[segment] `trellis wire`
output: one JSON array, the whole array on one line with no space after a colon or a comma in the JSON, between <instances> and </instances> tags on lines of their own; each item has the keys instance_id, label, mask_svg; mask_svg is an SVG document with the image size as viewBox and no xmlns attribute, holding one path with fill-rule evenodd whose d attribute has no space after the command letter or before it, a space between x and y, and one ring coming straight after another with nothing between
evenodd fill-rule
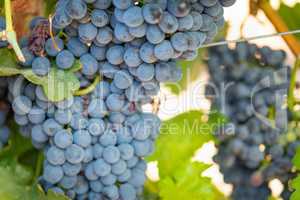
<instances>
[{"instance_id":1,"label":"trellis wire","mask_svg":"<svg viewBox=\"0 0 300 200\"><path fill-rule=\"evenodd\" d=\"M294 34L300 34L300 29L296 29L298 30L294 30L285 32L281 32L269 34L255 36L251 37L243 38L232 40L228 40L216 42L211 43L203 45L199 48L206 48L210 47L226 45L232 43L237 43L250 41L255 40L267 38L274 37L289 35Z\"/></svg>"}]
</instances>

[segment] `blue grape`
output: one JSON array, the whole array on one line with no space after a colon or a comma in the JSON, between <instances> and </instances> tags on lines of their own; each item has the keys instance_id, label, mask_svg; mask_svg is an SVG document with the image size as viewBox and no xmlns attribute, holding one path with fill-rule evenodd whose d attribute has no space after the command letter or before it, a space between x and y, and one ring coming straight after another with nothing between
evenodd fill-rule
<instances>
[{"instance_id":1,"label":"blue grape","mask_svg":"<svg viewBox=\"0 0 300 200\"><path fill-rule=\"evenodd\" d=\"M117 147L113 146L107 146L109 147L104 148L103 153L103 157L105 161L111 164L116 163L120 158L120 152Z\"/></svg>"},{"instance_id":2,"label":"blue grape","mask_svg":"<svg viewBox=\"0 0 300 200\"><path fill-rule=\"evenodd\" d=\"M109 116L110 123L111 122L115 124L122 124L125 120L126 116L125 118L125 115L120 112L111 112Z\"/></svg>"},{"instance_id":3,"label":"blue grape","mask_svg":"<svg viewBox=\"0 0 300 200\"><path fill-rule=\"evenodd\" d=\"M47 150L46 156L47 160L47 161L53 165L60 165L64 164L64 163L66 160L64 155L64 151L54 146L53 146L51 147Z\"/></svg>"},{"instance_id":4,"label":"blue grape","mask_svg":"<svg viewBox=\"0 0 300 200\"><path fill-rule=\"evenodd\" d=\"M139 52L140 57L144 62L149 63L154 63L158 60L157 59L154 54L154 45L150 43L147 42L143 44L140 49Z\"/></svg>"},{"instance_id":5,"label":"blue grape","mask_svg":"<svg viewBox=\"0 0 300 200\"><path fill-rule=\"evenodd\" d=\"M42 123L45 119L46 118L46 114L44 110L39 108L40 107L33 106L29 113L28 114L28 118L30 122L34 124L38 124Z\"/></svg>"},{"instance_id":6,"label":"blue grape","mask_svg":"<svg viewBox=\"0 0 300 200\"><path fill-rule=\"evenodd\" d=\"M163 11L161 7L157 4L145 4L142 9L143 16L146 22L150 24L158 24L161 20L163 15Z\"/></svg>"},{"instance_id":7,"label":"blue grape","mask_svg":"<svg viewBox=\"0 0 300 200\"><path fill-rule=\"evenodd\" d=\"M97 180L93 181L91 181L89 182L91 190L95 192L100 193L101 192L103 188L103 183L102 185L101 181Z\"/></svg>"},{"instance_id":8,"label":"blue grape","mask_svg":"<svg viewBox=\"0 0 300 200\"><path fill-rule=\"evenodd\" d=\"M63 130L61 130L57 132L54 137L54 142L57 147L64 149L71 145L73 141L73 137L72 137L71 133L67 132L69 131Z\"/></svg>"},{"instance_id":9,"label":"blue grape","mask_svg":"<svg viewBox=\"0 0 300 200\"><path fill-rule=\"evenodd\" d=\"M121 185L120 186L120 195L122 199L127 200L135 200L136 198L136 189L130 184L123 184Z\"/></svg>"},{"instance_id":10,"label":"blue grape","mask_svg":"<svg viewBox=\"0 0 300 200\"><path fill-rule=\"evenodd\" d=\"M82 65L82 73L85 75L90 76L95 74L98 70L98 63L97 61L92 55L88 54L84 54L84 55L80 57L80 61Z\"/></svg>"},{"instance_id":11,"label":"blue grape","mask_svg":"<svg viewBox=\"0 0 300 200\"><path fill-rule=\"evenodd\" d=\"M167 6L168 11L172 14L177 17L184 17L189 14L190 10L191 10L191 6L188 1L182 0L169 0Z\"/></svg>"},{"instance_id":12,"label":"blue grape","mask_svg":"<svg viewBox=\"0 0 300 200\"><path fill-rule=\"evenodd\" d=\"M97 160L93 162L94 170L97 175L101 177L105 176L109 174L110 174L111 170L111 165L110 165L107 163L102 159L97 159Z\"/></svg>"},{"instance_id":13,"label":"blue grape","mask_svg":"<svg viewBox=\"0 0 300 200\"><path fill-rule=\"evenodd\" d=\"M109 199L116 200L119 198L118 188L114 185L110 185L112 186L107 186L103 188L103 192L105 196L106 195Z\"/></svg>"},{"instance_id":14,"label":"blue grape","mask_svg":"<svg viewBox=\"0 0 300 200\"><path fill-rule=\"evenodd\" d=\"M113 0L113 4L116 8L124 10L129 8L132 4L132 1L130 0Z\"/></svg>"},{"instance_id":15,"label":"blue grape","mask_svg":"<svg viewBox=\"0 0 300 200\"><path fill-rule=\"evenodd\" d=\"M133 168L131 177L128 181L128 183L129 183L134 186L137 187L139 187L143 185L146 179L145 172L142 170L138 169L134 169Z\"/></svg>"},{"instance_id":16,"label":"blue grape","mask_svg":"<svg viewBox=\"0 0 300 200\"><path fill-rule=\"evenodd\" d=\"M127 26L132 27L137 27L143 24L144 20L141 8L137 6L134 6L130 7L125 11L123 15L123 19L127 19L123 21Z\"/></svg>"},{"instance_id":17,"label":"blue grape","mask_svg":"<svg viewBox=\"0 0 300 200\"><path fill-rule=\"evenodd\" d=\"M155 74L155 69L153 64L150 64L144 63L142 64L137 68L136 75L137 76L139 80L144 81L148 81L152 80Z\"/></svg>"},{"instance_id":18,"label":"blue grape","mask_svg":"<svg viewBox=\"0 0 300 200\"><path fill-rule=\"evenodd\" d=\"M124 97L120 95L116 94L111 94L107 97L106 102L106 104L109 110L114 111L120 111L124 105L125 104Z\"/></svg>"},{"instance_id":19,"label":"blue grape","mask_svg":"<svg viewBox=\"0 0 300 200\"><path fill-rule=\"evenodd\" d=\"M117 177L119 182L123 183L129 180L131 176L132 172L131 174L131 170L127 169L126 169L124 173L123 173Z\"/></svg>"},{"instance_id":20,"label":"blue grape","mask_svg":"<svg viewBox=\"0 0 300 200\"><path fill-rule=\"evenodd\" d=\"M70 124L70 125L73 129L78 130L86 128L88 124L88 120L81 114L77 113L79 114L73 114L72 117Z\"/></svg>"},{"instance_id":21,"label":"blue grape","mask_svg":"<svg viewBox=\"0 0 300 200\"><path fill-rule=\"evenodd\" d=\"M84 54L88 52L88 47L83 43L76 37L73 37L69 39L66 45L68 49L73 55L77 57L81 57Z\"/></svg>"},{"instance_id":22,"label":"blue grape","mask_svg":"<svg viewBox=\"0 0 300 200\"><path fill-rule=\"evenodd\" d=\"M190 13L193 18L193 27L191 29L192 31L196 31L200 30L203 24L203 20L202 15L197 12L194 12L194 11Z\"/></svg>"},{"instance_id":23,"label":"blue grape","mask_svg":"<svg viewBox=\"0 0 300 200\"><path fill-rule=\"evenodd\" d=\"M58 109L67 109L71 107L73 105L74 99L73 97L66 99L62 101L56 102L55 104Z\"/></svg>"},{"instance_id":24,"label":"blue grape","mask_svg":"<svg viewBox=\"0 0 300 200\"><path fill-rule=\"evenodd\" d=\"M189 46L189 42L188 38L189 39L187 34L180 32L176 33L171 37L171 43L175 50L180 51L178 52L183 52L188 50Z\"/></svg>"},{"instance_id":25,"label":"blue grape","mask_svg":"<svg viewBox=\"0 0 300 200\"><path fill-rule=\"evenodd\" d=\"M29 123L29 119L28 119L27 115L22 115L14 114L14 119L17 124L21 126L24 126L28 124Z\"/></svg>"},{"instance_id":26,"label":"blue grape","mask_svg":"<svg viewBox=\"0 0 300 200\"><path fill-rule=\"evenodd\" d=\"M76 176L81 171L82 167L81 163L76 164L72 164L68 162L65 162L62 166L63 170L65 175L70 176Z\"/></svg>"},{"instance_id":27,"label":"blue grape","mask_svg":"<svg viewBox=\"0 0 300 200\"><path fill-rule=\"evenodd\" d=\"M101 135L101 137L99 139L100 144L106 147L106 146L115 145L117 142L117 138L115 134L115 133L110 130L106 130L108 131L105 131L103 135Z\"/></svg>"},{"instance_id":28,"label":"blue grape","mask_svg":"<svg viewBox=\"0 0 300 200\"><path fill-rule=\"evenodd\" d=\"M135 37L137 38L141 38L145 36L146 34L147 25L144 22L142 25L135 27L131 27L128 29L130 34Z\"/></svg>"},{"instance_id":29,"label":"blue grape","mask_svg":"<svg viewBox=\"0 0 300 200\"><path fill-rule=\"evenodd\" d=\"M98 0L92 5L96 8L101 9L105 10L105 9L109 8L112 2L112 0Z\"/></svg>"},{"instance_id":30,"label":"blue grape","mask_svg":"<svg viewBox=\"0 0 300 200\"><path fill-rule=\"evenodd\" d=\"M95 45L92 45L90 48L90 52L93 57L98 61L102 61L106 59L106 49L107 51L106 47L99 47Z\"/></svg>"},{"instance_id":31,"label":"blue grape","mask_svg":"<svg viewBox=\"0 0 300 200\"><path fill-rule=\"evenodd\" d=\"M89 164L85 167L84 173L86 178L90 181L94 181L98 179L98 176L95 172L94 167L95 166L91 163Z\"/></svg>"},{"instance_id":32,"label":"blue grape","mask_svg":"<svg viewBox=\"0 0 300 200\"><path fill-rule=\"evenodd\" d=\"M135 48L132 48L130 47L126 49L124 53L124 60L126 64L130 67L136 67L142 63L142 61L139 55L139 49Z\"/></svg>"},{"instance_id":33,"label":"blue grape","mask_svg":"<svg viewBox=\"0 0 300 200\"><path fill-rule=\"evenodd\" d=\"M62 109L58 109L58 111L57 109L54 115L55 120L61 124L64 125L70 123L70 122L72 118L72 114L71 110L67 109L63 110Z\"/></svg>"},{"instance_id":34,"label":"blue grape","mask_svg":"<svg viewBox=\"0 0 300 200\"><path fill-rule=\"evenodd\" d=\"M110 174L108 175L107 175L103 177L100 178L101 182L105 185L106 185L106 186L115 184L117 180L117 177L115 175L111 174Z\"/></svg>"},{"instance_id":35,"label":"blue grape","mask_svg":"<svg viewBox=\"0 0 300 200\"><path fill-rule=\"evenodd\" d=\"M66 7L69 2L70 1L58 1L56 7L56 11L54 16L53 23L54 28L61 29L67 26L72 23L72 18L67 15L65 11Z\"/></svg>"},{"instance_id":36,"label":"blue grape","mask_svg":"<svg viewBox=\"0 0 300 200\"><path fill-rule=\"evenodd\" d=\"M127 127L123 127L119 129L118 129L116 133L117 138L117 142L118 144L127 143L131 142L133 138L132 139L132 134L130 129Z\"/></svg>"},{"instance_id":37,"label":"blue grape","mask_svg":"<svg viewBox=\"0 0 300 200\"><path fill-rule=\"evenodd\" d=\"M44 92L43 88L39 86L37 86L35 90L35 94L38 99L44 101L48 101L48 99Z\"/></svg>"},{"instance_id":38,"label":"blue grape","mask_svg":"<svg viewBox=\"0 0 300 200\"><path fill-rule=\"evenodd\" d=\"M63 177L63 171L61 167L59 166L53 166L49 164L47 164L44 168L43 177L46 181L52 184L58 183Z\"/></svg>"},{"instance_id":39,"label":"blue grape","mask_svg":"<svg viewBox=\"0 0 300 200\"><path fill-rule=\"evenodd\" d=\"M8 141L10 136L10 129L6 126L2 126L0 130L0 142L4 143L5 145Z\"/></svg>"},{"instance_id":40,"label":"blue grape","mask_svg":"<svg viewBox=\"0 0 300 200\"><path fill-rule=\"evenodd\" d=\"M97 31L97 26L96 28L93 24L89 23L86 23L88 24L80 24L78 28L78 31L80 39L85 42L89 42L93 40L95 39L93 38L96 38L98 30Z\"/></svg>"},{"instance_id":41,"label":"blue grape","mask_svg":"<svg viewBox=\"0 0 300 200\"><path fill-rule=\"evenodd\" d=\"M24 95L29 98L29 99L33 101L34 99L35 101L35 85L30 83L29 85L28 83L24 89Z\"/></svg>"},{"instance_id":42,"label":"blue grape","mask_svg":"<svg viewBox=\"0 0 300 200\"><path fill-rule=\"evenodd\" d=\"M171 44L168 40L164 40L164 41L160 43L155 46L154 53L157 58L161 60L166 61L172 58L174 54L174 50Z\"/></svg>"},{"instance_id":43,"label":"blue grape","mask_svg":"<svg viewBox=\"0 0 300 200\"><path fill-rule=\"evenodd\" d=\"M15 113L20 115L24 115L30 112L30 111L32 107L32 103L30 99L28 97L24 96L19 96L15 98L12 103L12 107Z\"/></svg>"},{"instance_id":44,"label":"blue grape","mask_svg":"<svg viewBox=\"0 0 300 200\"><path fill-rule=\"evenodd\" d=\"M136 155L140 157L142 157L150 154L148 153L151 153L152 147L152 143L148 140L144 140L146 141L133 141L132 144L134 148L135 152Z\"/></svg>"},{"instance_id":45,"label":"blue grape","mask_svg":"<svg viewBox=\"0 0 300 200\"><path fill-rule=\"evenodd\" d=\"M90 119L88 122L88 126L87 128L90 134L94 136L98 136L102 134L105 130L106 129L106 125L104 121L100 119L96 119L96 118L94 119Z\"/></svg>"},{"instance_id":46,"label":"blue grape","mask_svg":"<svg viewBox=\"0 0 300 200\"><path fill-rule=\"evenodd\" d=\"M48 137L43 130L41 125L36 125L32 127L31 134L32 140L36 142L43 143L47 141L48 139Z\"/></svg>"},{"instance_id":47,"label":"blue grape","mask_svg":"<svg viewBox=\"0 0 300 200\"><path fill-rule=\"evenodd\" d=\"M206 7L210 7L214 5L219 1L217 0L199 0L200 3Z\"/></svg>"},{"instance_id":48,"label":"blue grape","mask_svg":"<svg viewBox=\"0 0 300 200\"><path fill-rule=\"evenodd\" d=\"M124 143L125 144L120 144L118 147L120 152L121 158L124 160L130 160L134 155L134 149L131 145Z\"/></svg>"},{"instance_id":49,"label":"blue grape","mask_svg":"<svg viewBox=\"0 0 300 200\"><path fill-rule=\"evenodd\" d=\"M178 25L179 23L178 30L180 31L184 31L191 30L194 24L194 19L192 15L190 14L186 16L178 19Z\"/></svg>"},{"instance_id":50,"label":"blue grape","mask_svg":"<svg viewBox=\"0 0 300 200\"><path fill-rule=\"evenodd\" d=\"M86 194L84 193L88 192L89 188L88 182L85 180L83 176L78 176L78 178L76 179L78 179L76 184L74 188L75 192L80 195L81 194Z\"/></svg>"},{"instance_id":51,"label":"blue grape","mask_svg":"<svg viewBox=\"0 0 300 200\"><path fill-rule=\"evenodd\" d=\"M68 69L72 67L74 63L75 59L73 55L70 51L66 50L64 50L59 53L58 54L56 57L56 63L58 67L58 68L63 69Z\"/></svg>"},{"instance_id":52,"label":"blue grape","mask_svg":"<svg viewBox=\"0 0 300 200\"><path fill-rule=\"evenodd\" d=\"M34 59L32 65L32 70L35 74L43 76L48 74L50 70L50 61L45 57L38 57Z\"/></svg>"},{"instance_id":53,"label":"blue grape","mask_svg":"<svg viewBox=\"0 0 300 200\"><path fill-rule=\"evenodd\" d=\"M62 40L60 38L56 37L55 38L55 39L50 38L46 41L45 46L46 53L50 56L55 57L53 56L57 56L58 53L64 49L64 44Z\"/></svg>"},{"instance_id":54,"label":"blue grape","mask_svg":"<svg viewBox=\"0 0 300 200\"><path fill-rule=\"evenodd\" d=\"M77 176L65 176L61 179L63 180L60 180L59 184L65 189L69 189L73 188L76 184L77 180Z\"/></svg>"},{"instance_id":55,"label":"blue grape","mask_svg":"<svg viewBox=\"0 0 300 200\"><path fill-rule=\"evenodd\" d=\"M116 87L120 89L125 89L129 87L133 83L133 79L131 75L126 71L120 71L116 73L114 77L113 82ZM111 107L109 106L108 106L109 108Z\"/></svg>"},{"instance_id":56,"label":"blue grape","mask_svg":"<svg viewBox=\"0 0 300 200\"><path fill-rule=\"evenodd\" d=\"M44 122L42 126L43 126L43 131L49 136L54 136L58 131L62 129L62 126L53 119L51 118L48 119Z\"/></svg>"},{"instance_id":57,"label":"blue grape","mask_svg":"<svg viewBox=\"0 0 300 200\"><path fill-rule=\"evenodd\" d=\"M104 148L98 143L96 143L93 147L93 154L95 159L97 159L102 158L102 153Z\"/></svg>"},{"instance_id":58,"label":"blue grape","mask_svg":"<svg viewBox=\"0 0 300 200\"><path fill-rule=\"evenodd\" d=\"M126 171L127 167L127 165L125 161L123 160L119 160L119 161L113 164L112 167L112 173L115 175L120 175Z\"/></svg>"},{"instance_id":59,"label":"blue grape","mask_svg":"<svg viewBox=\"0 0 300 200\"><path fill-rule=\"evenodd\" d=\"M171 34L177 31L179 25L178 22L177 18L171 14L167 12L164 12L161 20L159 23L159 26L162 31L167 34Z\"/></svg>"},{"instance_id":60,"label":"blue grape","mask_svg":"<svg viewBox=\"0 0 300 200\"><path fill-rule=\"evenodd\" d=\"M123 22L123 15L125 11L126 10L121 9L123 10L116 8L114 10L114 15L113 16L115 17L116 21L124 23Z\"/></svg>"},{"instance_id":61,"label":"blue grape","mask_svg":"<svg viewBox=\"0 0 300 200\"><path fill-rule=\"evenodd\" d=\"M146 37L149 42L153 44L157 44L161 42L165 39L165 34L161 31L159 27L155 25L149 25L148 27L147 25Z\"/></svg>"},{"instance_id":62,"label":"blue grape","mask_svg":"<svg viewBox=\"0 0 300 200\"><path fill-rule=\"evenodd\" d=\"M110 85L109 83L105 81L102 81L98 84L97 85L94 91L93 92L93 97L98 98L104 99L105 98L109 95L110 91Z\"/></svg>"},{"instance_id":63,"label":"blue grape","mask_svg":"<svg viewBox=\"0 0 300 200\"><path fill-rule=\"evenodd\" d=\"M88 131L84 130L80 130L76 131L73 135L73 137L74 143L82 147L89 147L87 146L91 145L91 140L92 140L91 136Z\"/></svg>"},{"instance_id":64,"label":"blue grape","mask_svg":"<svg viewBox=\"0 0 300 200\"><path fill-rule=\"evenodd\" d=\"M107 50L106 55L107 59L110 63L114 65L118 65L122 63L123 62L124 48L122 46L118 45L111 47Z\"/></svg>"},{"instance_id":65,"label":"blue grape","mask_svg":"<svg viewBox=\"0 0 300 200\"><path fill-rule=\"evenodd\" d=\"M110 43L113 39L113 32L111 28L107 27L102 27L104 28L99 28L98 31L96 38L94 42L96 41L98 44L105 45Z\"/></svg>"},{"instance_id":66,"label":"blue grape","mask_svg":"<svg viewBox=\"0 0 300 200\"><path fill-rule=\"evenodd\" d=\"M91 117L100 118L101 118L107 115L108 111L104 101L103 100L98 98L93 98L95 99L92 99L88 107L88 113Z\"/></svg>"},{"instance_id":67,"label":"blue grape","mask_svg":"<svg viewBox=\"0 0 300 200\"><path fill-rule=\"evenodd\" d=\"M87 7L86 3L81 0L70 0L66 6L66 7L65 11L67 15L73 19L78 19L78 20L82 18L86 15L87 11Z\"/></svg>"},{"instance_id":68,"label":"blue grape","mask_svg":"<svg viewBox=\"0 0 300 200\"><path fill-rule=\"evenodd\" d=\"M117 39L122 42L129 42L133 40L134 38L134 36L129 33L129 28L125 25L121 23L116 23L115 27L114 28L114 35L116 38Z\"/></svg>"},{"instance_id":69,"label":"blue grape","mask_svg":"<svg viewBox=\"0 0 300 200\"><path fill-rule=\"evenodd\" d=\"M67 147L66 151L65 152L65 156L67 161L73 164L77 164L81 162L84 158L84 152L83 148L75 144L70 145L72 146Z\"/></svg>"},{"instance_id":70,"label":"blue grape","mask_svg":"<svg viewBox=\"0 0 300 200\"><path fill-rule=\"evenodd\" d=\"M91 20L94 25L98 27L102 27L106 26L109 22L109 17L107 13L103 10L101 10L95 9L91 14Z\"/></svg>"}]
</instances>

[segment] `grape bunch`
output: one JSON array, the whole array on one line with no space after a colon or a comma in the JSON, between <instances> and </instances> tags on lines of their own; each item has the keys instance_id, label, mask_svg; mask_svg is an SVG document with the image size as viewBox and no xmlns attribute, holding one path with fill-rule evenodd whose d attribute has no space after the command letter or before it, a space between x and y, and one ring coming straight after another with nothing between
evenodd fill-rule
<instances>
[{"instance_id":1,"label":"grape bunch","mask_svg":"<svg viewBox=\"0 0 300 200\"><path fill-rule=\"evenodd\" d=\"M212 101L212 107L221 108L230 121L226 126L220 128L216 133L221 142L218 153L215 157L215 161L220 165L220 169L224 176L225 182L233 184L233 199L243 199L247 200L258 199L268 199L270 192L268 186L268 182L276 178L280 180L285 186L292 176L293 177L291 160L299 143L290 144L286 143L288 123L290 117L290 113L285 105L288 92L290 73L289 67L285 65L286 52L279 50L273 50L268 47L259 47L254 44L246 43L239 43L233 48L226 46L215 47L209 50L209 55L208 64L211 81L206 90L206 94ZM288 147L292 145L295 148Z\"/></svg>"},{"instance_id":2,"label":"grape bunch","mask_svg":"<svg viewBox=\"0 0 300 200\"><path fill-rule=\"evenodd\" d=\"M110 82L103 81L98 84L96 89L89 95L75 97L61 102L48 102L40 87L27 82L22 77L10 81L10 97L15 115L15 120L20 126L21 132L24 136L29 137L36 148L43 149L45 153L44 171L41 181L45 189L63 193L74 199L100 199L104 198L113 199L136 199L142 190L145 177L146 163L142 158L152 153L154 140L157 136L161 122L155 115L141 111L138 103L128 101L124 95L117 94L110 90Z\"/></svg>"},{"instance_id":3,"label":"grape bunch","mask_svg":"<svg viewBox=\"0 0 300 200\"><path fill-rule=\"evenodd\" d=\"M49 21L41 17L34 18L30 24L30 35L21 39L21 47L26 60L22 65L31 69L37 76L47 76L53 66L61 70L69 70L78 60L82 68L75 73L82 88L90 87L100 75L101 79L92 92L57 102L52 102L48 100L42 88L31 83L20 77L9 78L9 97L14 113L14 119L20 127L21 134L31 139L34 146L44 151L45 157L43 174L40 178L40 182L46 191L50 190L64 194L73 199L91 199L132 200L139 199L145 180L146 163L143 158L152 153L155 139L158 135L161 121L155 114L143 112L143 106L153 102L153 96L157 95L160 89L160 83L177 81L181 79L182 73L176 61L181 59L190 60L197 56L197 51L203 44L210 42L224 24L223 7L231 6L236 0L146 0L142 2L129 0L58 0L52 19Z\"/></svg>"}]
</instances>

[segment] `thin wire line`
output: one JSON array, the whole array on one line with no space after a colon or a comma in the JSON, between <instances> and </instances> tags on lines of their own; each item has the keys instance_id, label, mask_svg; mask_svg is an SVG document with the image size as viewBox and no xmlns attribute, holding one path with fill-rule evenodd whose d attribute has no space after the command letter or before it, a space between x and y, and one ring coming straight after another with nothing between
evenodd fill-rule
<instances>
[{"instance_id":1,"label":"thin wire line","mask_svg":"<svg viewBox=\"0 0 300 200\"><path fill-rule=\"evenodd\" d=\"M203 45L199 48L204 48L217 46L226 45L232 43L237 43L249 41L261 39L273 37L282 36L293 34L300 34L300 29L296 30L284 32L274 33L271 34L261 35L245 38L237 39L233 40L229 40L217 42L212 43Z\"/></svg>"}]
</instances>

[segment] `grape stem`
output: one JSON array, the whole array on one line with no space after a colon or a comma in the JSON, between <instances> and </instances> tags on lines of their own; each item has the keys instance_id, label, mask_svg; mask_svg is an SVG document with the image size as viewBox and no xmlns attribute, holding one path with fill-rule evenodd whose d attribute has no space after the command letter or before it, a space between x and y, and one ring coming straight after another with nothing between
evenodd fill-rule
<instances>
[{"instance_id":1,"label":"grape stem","mask_svg":"<svg viewBox=\"0 0 300 200\"><path fill-rule=\"evenodd\" d=\"M288 98L288 106L291 111L292 111L295 104L294 91L296 83L297 72L300 66L300 57L298 57L295 62L295 64L292 70L291 75L290 83L289 87Z\"/></svg>"},{"instance_id":2,"label":"grape stem","mask_svg":"<svg viewBox=\"0 0 300 200\"><path fill-rule=\"evenodd\" d=\"M96 87L98 83L99 83L101 79L99 75L94 79L94 80L92 84L87 87L83 89L81 89L75 92L74 95L77 96L81 96L86 95L93 91Z\"/></svg>"},{"instance_id":3,"label":"grape stem","mask_svg":"<svg viewBox=\"0 0 300 200\"><path fill-rule=\"evenodd\" d=\"M12 16L11 7L11 0L5 0L5 6L6 24L6 30L0 33L2 33L0 36L5 40L7 40L14 50L18 58L21 62L25 62L25 59L23 54L18 44L17 40L16 33L13 28Z\"/></svg>"},{"instance_id":4,"label":"grape stem","mask_svg":"<svg viewBox=\"0 0 300 200\"><path fill-rule=\"evenodd\" d=\"M262 10L278 32L285 32L289 31L288 27L283 20L278 14L271 6L269 2L266 0L259 0L258 3L258 7ZM298 57L300 54L300 44L296 37L292 35L284 35L286 36L282 36L285 41L296 57Z\"/></svg>"}]
</instances>

